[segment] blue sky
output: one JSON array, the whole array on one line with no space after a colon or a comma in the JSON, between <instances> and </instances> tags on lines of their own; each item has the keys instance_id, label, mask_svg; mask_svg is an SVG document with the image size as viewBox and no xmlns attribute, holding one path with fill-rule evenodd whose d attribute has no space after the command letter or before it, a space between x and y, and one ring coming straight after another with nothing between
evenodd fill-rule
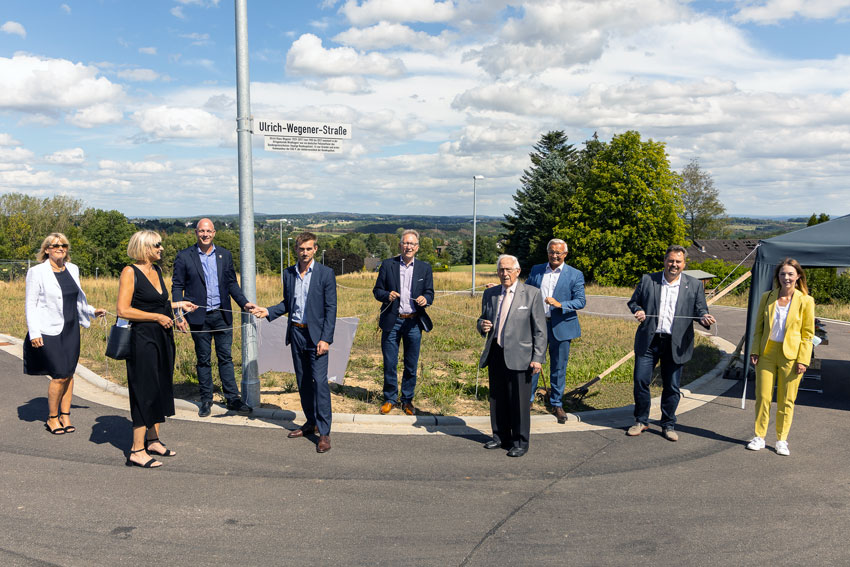
<instances>
[{"instance_id":1,"label":"blue sky","mask_svg":"<svg viewBox=\"0 0 850 567\"><path fill-rule=\"evenodd\" d=\"M730 0L717 2L664 0L558 0L505 2L482 0L248 0L253 116L265 118L350 123L354 132L340 154L314 156L264 151L261 136L253 136L255 211L280 214L327 210L399 214L471 214L472 176L485 176L477 185L479 214L501 215L509 211L532 145L548 130L561 129L577 147L596 131L603 140L630 129L664 143L676 171L695 158L710 173L730 214L808 215L812 213L848 214L850 170L850 0ZM45 196L68 194L98 208L117 209L130 216L237 213L234 6L229 0L68 1L4 0L0 9L0 191Z\"/></svg>"}]
</instances>

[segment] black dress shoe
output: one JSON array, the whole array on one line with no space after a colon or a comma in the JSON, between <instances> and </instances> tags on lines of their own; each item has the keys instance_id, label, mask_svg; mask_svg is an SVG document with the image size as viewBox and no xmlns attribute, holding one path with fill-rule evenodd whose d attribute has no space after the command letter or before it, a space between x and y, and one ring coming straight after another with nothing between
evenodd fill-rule
<instances>
[{"instance_id":1,"label":"black dress shoe","mask_svg":"<svg viewBox=\"0 0 850 567\"><path fill-rule=\"evenodd\" d=\"M527 449L519 447L513 447L508 451L507 456L512 457L521 457L527 453Z\"/></svg>"},{"instance_id":2,"label":"black dress shoe","mask_svg":"<svg viewBox=\"0 0 850 567\"><path fill-rule=\"evenodd\" d=\"M211 401L202 401L198 413L198 417L205 417L210 416L212 403Z\"/></svg>"},{"instance_id":3,"label":"black dress shoe","mask_svg":"<svg viewBox=\"0 0 850 567\"><path fill-rule=\"evenodd\" d=\"M245 404L242 400L237 398L237 399L232 401L228 401L226 405L227 409L231 411L235 411L241 414L249 414L253 411L252 407Z\"/></svg>"},{"instance_id":4,"label":"black dress shoe","mask_svg":"<svg viewBox=\"0 0 850 567\"><path fill-rule=\"evenodd\" d=\"M501 447L501 442L496 440L491 440L487 442L482 446L486 449L491 450L502 448Z\"/></svg>"}]
</instances>

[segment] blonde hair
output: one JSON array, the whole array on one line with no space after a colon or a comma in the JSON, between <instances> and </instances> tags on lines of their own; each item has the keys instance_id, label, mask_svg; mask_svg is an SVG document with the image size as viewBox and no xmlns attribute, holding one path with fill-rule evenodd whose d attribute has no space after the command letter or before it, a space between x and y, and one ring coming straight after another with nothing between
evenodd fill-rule
<instances>
[{"instance_id":1,"label":"blonde hair","mask_svg":"<svg viewBox=\"0 0 850 567\"><path fill-rule=\"evenodd\" d=\"M785 258L776 268L774 272L774 277L773 281L775 289L779 289L781 286L779 279L779 274L782 268L787 265L793 267L798 274L798 278L794 287L807 295L809 295L805 272L797 260L790 258Z\"/></svg>"},{"instance_id":2,"label":"blonde hair","mask_svg":"<svg viewBox=\"0 0 850 567\"><path fill-rule=\"evenodd\" d=\"M128 244L127 253L129 257L137 261L146 261L148 258L148 251L153 248L155 243L162 241L162 237L156 232L149 230L142 230L133 234L130 239Z\"/></svg>"},{"instance_id":3,"label":"blonde hair","mask_svg":"<svg viewBox=\"0 0 850 567\"><path fill-rule=\"evenodd\" d=\"M53 232L48 235L43 241L38 252L36 253L36 257L40 263L48 259L49 255L47 248L57 240L62 244L68 244L68 248L65 257L65 261L70 261L70 244L68 239L63 233Z\"/></svg>"}]
</instances>

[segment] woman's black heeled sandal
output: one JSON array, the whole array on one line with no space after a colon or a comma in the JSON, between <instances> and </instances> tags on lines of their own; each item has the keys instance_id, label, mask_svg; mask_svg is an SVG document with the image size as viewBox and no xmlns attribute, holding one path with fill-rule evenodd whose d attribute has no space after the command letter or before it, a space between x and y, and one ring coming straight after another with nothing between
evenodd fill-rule
<instances>
[{"instance_id":1,"label":"woman's black heeled sandal","mask_svg":"<svg viewBox=\"0 0 850 567\"><path fill-rule=\"evenodd\" d=\"M171 457L176 456L176 452L169 449L157 438L151 439L145 439L145 449L150 453L163 457ZM163 452L152 451L149 447L150 444L156 443L156 442L160 443L166 450Z\"/></svg>"},{"instance_id":2,"label":"woman's black heeled sandal","mask_svg":"<svg viewBox=\"0 0 850 567\"><path fill-rule=\"evenodd\" d=\"M132 461L128 455L126 463L126 466L134 466L142 468L158 468L162 464L154 458L151 458L146 462L144 464ZM132 454L145 451L147 450L143 448L135 451L130 450L129 454ZM155 463L159 463L159 465L155 465Z\"/></svg>"},{"instance_id":3,"label":"woman's black heeled sandal","mask_svg":"<svg viewBox=\"0 0 850 567\"><path fill-rule=\"evenodd\" d=\"M76 427L72 425L69 425L64 427L64 431L67 433L72 433L76 431ZM65 415L70 415L70 412L60 412L60 416ZM62 424L62 422L61 417L59 418L60 424Z\"/></svg>"},{"instance_id":4,"label":"woman's black heeled sandal","mask_svg":"<svg viewBox=\"0 0 850 567\"><path fill-rule=\"evenodd\" d=\"M66 433L65 427L61 427L61 420L60 422L60 426L55 428L51 429L48 423L44 424L47 431L54 435L61 435ZM58 414L54 416L48 416L48 419L58 419L60 414Z\"/></svg>"}]
</instances>

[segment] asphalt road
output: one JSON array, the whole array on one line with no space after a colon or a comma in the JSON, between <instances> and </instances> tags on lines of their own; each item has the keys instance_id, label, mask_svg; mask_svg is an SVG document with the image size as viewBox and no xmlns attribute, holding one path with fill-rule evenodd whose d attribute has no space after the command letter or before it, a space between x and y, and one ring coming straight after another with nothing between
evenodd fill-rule
<instances>
[{"instance_id":1,"label":"asphalt road","mask_svg":"<svg viewBox=\"0 0 850 567\"><path fill-rule=\"evenodd\" d=\"M76 398L73 411L77 433L53 437L44 430L46 379L22 375L20 359L0 351L0 565L134 565L151 562L173 565L505 565L620 565L651 562L664 565L850 565L846 528L850 498L850 419L850 367L845 329L830 329L831 344L816 351L823 359L823 394L801 392L789 441L792 457L776 456L769 433L768 449L754 454L743 448L753 426L752 403L740 410L741 382L731 382L728 393L680 417L678 444L664 440L656 427L638 438L628 438L618 429L532 436L530 453L519 460L480 447L484 436L406 436L333 433L333 451L319 456L310 441L285 439L285 430L171 420L164 426L162 438L179 454L158 471L123 466L130 438L129 413Z\"/></svg>"}]
</instances>

